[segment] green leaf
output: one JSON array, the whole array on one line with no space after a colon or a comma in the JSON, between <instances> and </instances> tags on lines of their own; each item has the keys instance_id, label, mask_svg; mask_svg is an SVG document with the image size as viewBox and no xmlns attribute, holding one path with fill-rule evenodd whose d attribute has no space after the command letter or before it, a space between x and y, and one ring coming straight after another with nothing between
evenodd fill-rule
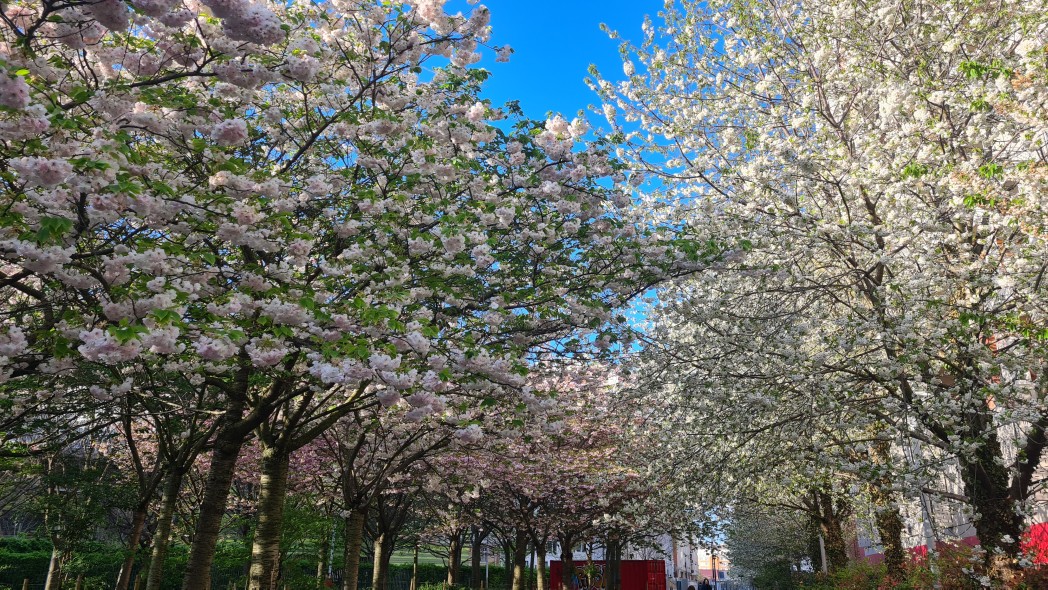
<instances>
[{"instance_id":1,"label":"green leaf","mask_svg":"<svg viewBox=\"0 0 1048 590\"><path fill-rule=\"evenodd\" d=\"M172 323L176 322L180 319L180 315L175 311L163 309L155 309L150 313L156 318L159 323L164 324Z\"/></svg>"},{"instance_id":2,"label":"green leaf","mask_svg":"<svg viewBox=\"0 0 1048 590\"><path fill-rule=\"evenodd\" d=\"M43 217L40 222L40 227L37 232L35 237L35 241L40 244L45 244L53 241L57 241L73 227L73 220L61 217Z\"/></svg>"},{"instance_id":3,"label":"green leaf","mask_svg":"<svg viewBox=\"0 0 1048 590\"><path fill-rule=\"evenodd\" d=\"M979 174L984 178L990 180L994 179L1003 175L1004 169L1000 164L994 163L988 163L981 166L978 170Z\"/></svg>"},{"instance_id":4,"label":"green leaf","mask_svg":"<svg viewBox=\"0 0 1048 590\"><path fill-rule=\"evenodd\" d=\"M967 60L960 63L959 68L964 75L970 79L978 79L988 74L992 68L988 66L971 60Z\"/></svg>"},{"instance_id":5,"label":"green leaf","mask_svg":"<svg viewBox=\"0 0 1048 590\"><path fill-rule=\"evenodd\" d=\"M140 334L144 333L148 330L145 326L138 324L132 324L134 325L118 326L109 326L106 331L123 345L130 341L138 338Z\"/></svg>"},{"instance_id":6,"label":"green leaf","mask_svg":"<svg viewBox=\"0 0 1048 590\"><path fill-rule=\"evenodd\" d=\"M910 163L902 170L902 179L917 178L922 176L928 172L927 167L921 164L915 163Z\"/></svg>"}]
</instances>

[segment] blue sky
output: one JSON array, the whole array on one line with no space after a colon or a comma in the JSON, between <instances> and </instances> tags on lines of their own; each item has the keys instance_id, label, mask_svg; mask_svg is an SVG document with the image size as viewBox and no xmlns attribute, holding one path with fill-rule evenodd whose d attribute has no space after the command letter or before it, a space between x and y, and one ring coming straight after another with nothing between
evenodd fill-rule
<instances>
[{"instance_id":1,"label":"blue sky","mask_svg":"<svg viewBox=\"0 0 1048 590\"><path fill-rule=\"evenodd\" d=\"M480 64L493 74L486 84L483 94L497 106L509 100L519 100L525 114L532 118L542 119L548 111L560 112L570 119L580 110L598 101L584 83L589 64L596 64L603 74L615 81L623 76L618 46L623 38L638 42L642 39L641 26L646 13L655 19L663 0L481 0L491 11L492 45L511 45L515 52L508 63L495 63L491 51L485 51L487 57ZM470 8L464 0L454 0L445 5L448 12L466 11ZM620 33L620 40L610 39L599 27L602 22Z\"/></svg>"}]
</instances>

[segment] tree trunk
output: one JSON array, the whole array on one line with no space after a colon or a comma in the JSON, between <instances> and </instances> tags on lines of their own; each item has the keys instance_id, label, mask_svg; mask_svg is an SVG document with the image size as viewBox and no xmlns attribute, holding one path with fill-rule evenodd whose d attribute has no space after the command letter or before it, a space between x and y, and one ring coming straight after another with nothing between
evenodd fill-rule
<instances>
[{"instance_id":1,"label":"tree trunk","mask_svg":"<svg viewBox=\"0 0 1048 590\"><path fill-rule=\"evenodd\" d=\"M906 553L901 540L901 535L904 525L903 521L896 506L888 493L878 489L872 494L875 507L875 523L882 545L887 577L900 582L905 576Z\"/></svg>"},{"instance_id":2,"label":"tree trunk","mask_svg":"<svg viewBox=\"0 0 1048 590\"><path fill-rule=\"evenodd\" d=\"M417 541L414 545L412 567L412 575L409 590L417 590L418 586L418 569L419 547Z\"/></svg>"},{"instance_id":3,"label":"tree trunk","mask_svg":"<svg viewBox=\"0 0 1048 590\"><path fill-rule=\"evenodd\" d=\"M573 538L570 536L558 536L558 543L560 544L561 552L562 571L561 580L561 590L573 590L573 579L575 575L575 565L573 555Z\"/></svg>"},{"instance_id":4,"label":"tree trunk","mask_svg":"<svg viewBox=\"0 0 1048 590\"><path fill-rule=\"evenodd\" d=\"M45 584L45 590L61 590L62 573L61 568L63 555L59 548L54 546L49 564L48 572Z\"/></svg>"},{"instance_id":5,"label":"tree trunk","mask_svg":"<svg viewBox=\"0 0 1048 590\"><path fill-rule=\"evenodd\" d=\"M280 571L282 531L289 465L289 454L283 449L264 446L262 450L261 471L258 505L258 520L252 545L251 562L249 573L249 590L276 590L278 586L277 579Z\"/></svg>"},{"instance_id":6,"label":"tree trunk","mask_svg":"<svg viewBox=\"0 0 1048 590\"><path fill-rule=\"evenodd\" d=\"M1022 533L1021 517L1016 513L1014 500L1010 493L1007 469L997 462L1001 455L1000 443L990 418L981 415L970 420L978 423L969 430L980 434L981 442L976 448L975 457L958 455L965 492L975 513L972 523L985 553L987 572L992 579L1008 583L1018 571L1017 561L1020 551L1019 541Z\"/></svg>"},{"instance_id":7,"label":"tree trunk","mask_svg":"<svg viewBox=\"0 0 1048 590\"><path fill-rule=\"evenodd\" d=\"M831 574L847 566L848 561L847 552L847 546L844 538L841 520L837 509L834 505L832 497L828 493L820 491L817 495L817 504L820 513L819 524L824 539L828 570Z\"/></svg>"},{"instance_id":8,"label":"tree trunk","mask_svg":"<svg viewBox=\"0 0 1048 590\"><path fill-rule=\"evenodd\" d=\"M331 549L331 539L326 533L322 539L316 574L316 578L322 581L326 579L326 575L328 556Z\"/></svg>"},{"instance_id":9,"label":"tree trunk","mask_svg":"<svg viewBox=\"0 0 1048 590\"><path fill-rule=\"evenodd\" d=\"M530 543L530 566L527 571L527 576L528 582L527 587L531 590L535 590L535 578L534 573L536 561L535 556L535 548L534 543Z\"/></svg>"},{"instance_id":10,"label":"tree trunk","mask_svg":"<svg viewBox=\"0 0 1048 590\"><path fill-rule=\"evenodd\" d=\"M546 542L536 543L537 570L536 575L536 590L549 590L548 587L546 564L546 559L547 555L546 550Z\"/></svg>"},{"instance_id":11,"label":"tree trunk","mask_svg":"<svg viewBox=\"0 0 1048 590\"><path fill-rule=\"evenodd\" d=\"M526 590L527 586L526 565L528 542L528 536L526 531L522 529L517 529L515 536L513 550L512 575L512 590Z\"/></svg>"},{"instance_id":12,"label":"tree trunk","mask_svg":"<svg viewBox=\"0 0 1048 590\"><path fill-rule=\"evenodd\" d=\"M182 586L182 590L211 590L211 570L222 522L225 515L228 496L240 452L244 442L243 437L236 433L220 432L213 448L208 477L206 481L203 498Z\"/></svg>"},{"instance_id":13,"label":"tree trunk","mask_svg":"<svg viewBox=\"0 0 1048 590\"><path fill-rule=\"evenodd\" d=\"M481 558L483 550L483 540L486 535L482 535L482 529L476 525L471 528L471 586L473 590L481 590L483 579L483 575L481 571Z\"/></svg>"},{"instance_id":14,"label":"tree trunk","mask_svg":"<svg viewBox=\"0 0 1048 590\"><path fill-rule=\"evenodd\" d=\"M121 567L116 585L114 590L128 590L131 578L131 571L133 570L138 552L140 539L145 526L148 508L148 500L144 504L140 504L135 510L133 515L132 526L128 540L128 553L125 558Z\"/></svg>"},{"instance_id":15,"label":"tree trunk","mask_svg":"<svg viewBox=\"0 0 1048 590\"><path fill-rule=\"evenodd\" d=\"M374 541L373 577L372 582L372 590L386 590L388 583L388 570L392 549L393 534L389 532L382 531Z\"/></svg>"},{"instance_id":16,"label":"tree trunk","mask_svg":"<svg viewBox=\"0 0 1048 590\"><path fill-rule=\"evenodd\" d=\"M902 543L901 536L904 525L893 493L890 489L891 483L887 466L890 460L890 445L888 441L879 440L871 446L871 458L876 465L885 465L881 476L869 487L875 510L875 522L883 550L884 561L888 578L897 581L903 580L906 574L904 568L906 561L906 553Z\"/></svg>"},{"instance_id":17,"label":"tree trunk","mask_svg":"<svg viewBox=\"0 0 1048 590\"><path fill-rule=\"evenodd\" d=\"M616 537L612 537L607 540L605 560L606 564L605 574L606 578L606 590L621 590L621 543Z\"/></svg>"},{"instance_id":18,"label":"tree trunk","mask_svg":"<svg viewBox=\"0 0 1048 590\"><path fill-rule=\"evenodd\" d=\"M145 590L160 590L162 581L164 563L170 545L172 525L178 497L181 489L184 473L182 469L176 468L169 471L162 494L160 511L156 531L153 537L153 547Z\"/></svg>"},{"instance_id":19,"label":"tree trunk","mask_svg":"<svg viewBox=\"0 0 1048 590\"><path fill-rule=\"evenodd\" d=\"M459 570L461 569L461 562L464 532L461 530L457 530L450 536L449 553L449 562L446 581L449 588L458 585Z\"/></svg>"},{"instance_id":20,"label":"tree trunk","mask_svg":"<svg viewBox=\"0 0 1048 590\"><path fill-rule=\"evenodd\" d=\"M344 561L343 590L357 590L358 584L361 548L362 544L364 527L366 516L366 509L361 506L352 510L349 517L345 518L345 538Z\"/></svg>"}]
</instances>

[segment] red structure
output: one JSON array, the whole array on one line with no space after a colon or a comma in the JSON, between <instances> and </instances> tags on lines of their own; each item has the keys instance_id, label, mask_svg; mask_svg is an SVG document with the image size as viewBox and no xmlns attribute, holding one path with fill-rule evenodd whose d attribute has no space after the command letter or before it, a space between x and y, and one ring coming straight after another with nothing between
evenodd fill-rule
<instances>
[{"instance_id":1,"label":"red structure","mask_svg":"<svg viewBox=\"0 0 1048 590\"><path fill-rule=\"evenodd\" d=\"M1023 550L1031 555L1035 564L1040 565L1048 564L1048 523L1039 523L1033 525L1024 535L1020 542ZM979 539L973 535L964 538L938 544L939 548L951 545L966 545L974 547L979 545ZM882 553L871 554L863 556L862 550L856 542L852 548L860 557L872 563L881 563L884 557ZM919 545L908 549L911 559L926 559L928 552L926 545Z\"/></svg>"},{"instance_id":2,"label":"red structure","mask_svg":"<svg viewBox=\"0 0 1048 590\"><path fill-rule=\"evenodd\" d=\"M667 590L666 566L664 560L622 560L620 569L622 590ZM574 562L575 570L570 586L571 590L607 590L606 561L583 562ZM551 561L550 566L550 590L560 590L563 577L563 564L559 561Z\"/></svg>"}]
</instances>

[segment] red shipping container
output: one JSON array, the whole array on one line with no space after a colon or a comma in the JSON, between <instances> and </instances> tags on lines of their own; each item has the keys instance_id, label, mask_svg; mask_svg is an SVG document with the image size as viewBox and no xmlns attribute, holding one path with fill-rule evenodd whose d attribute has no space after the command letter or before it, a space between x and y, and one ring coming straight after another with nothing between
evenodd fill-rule
<instances>
[{"instance_id":1,"label":"red shipping container","mask_svg":"<svg viewBox=\"0 0 1048 590\"><path fill-rule=\"evenodd\" d=\"M622 560L620 569L622 590L667 590L667 580L664 560ZM574 565L576 570L569 587L573 590L606 590L606 561L589 562L593 567L587 576L587 568L589 564L585 561L575 561ZM550 590L560 590L563 566L561 561L551 561L550 566Z\"/></svg>"}]
</instances>

